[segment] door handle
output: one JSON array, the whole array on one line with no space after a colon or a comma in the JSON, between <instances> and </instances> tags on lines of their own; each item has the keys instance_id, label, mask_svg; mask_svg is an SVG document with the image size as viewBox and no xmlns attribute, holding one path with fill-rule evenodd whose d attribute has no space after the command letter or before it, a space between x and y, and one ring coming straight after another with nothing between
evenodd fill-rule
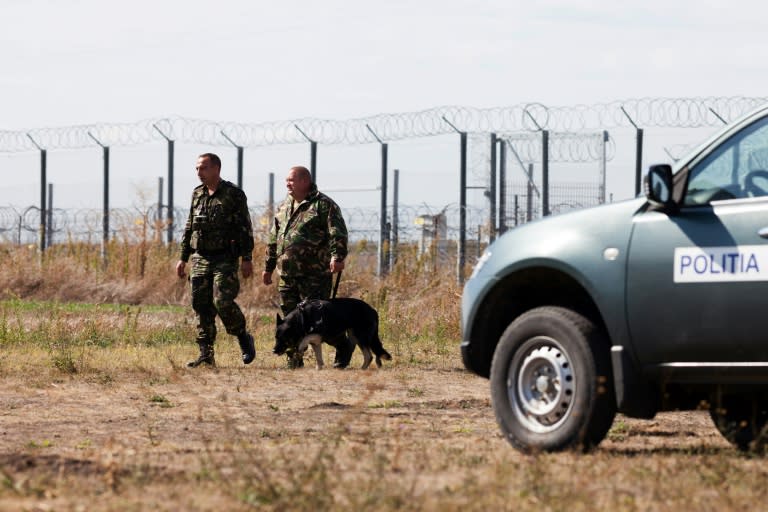
<instances>
[{"instance_id":1,"label":"door handle","mask_svg":"<svg viewBox=\"0 0 768 512\"><path fill-rule=\"evenodd\" d=\"M764 227L758 230L758 235L763 238L768 238L768 226L766 227Z\"/></svg>"}]
</instances>

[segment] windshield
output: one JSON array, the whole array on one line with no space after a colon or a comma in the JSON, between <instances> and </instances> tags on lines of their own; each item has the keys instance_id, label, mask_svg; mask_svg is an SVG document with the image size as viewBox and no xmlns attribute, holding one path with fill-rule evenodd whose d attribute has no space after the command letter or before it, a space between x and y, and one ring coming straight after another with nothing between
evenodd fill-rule
<instances>
[{"instance_id":1,"label":"windshield","mask_svg":"<svg viewBox=\"0 0 768 512\"><path fill-rule=\"evenodd\" d=\"M768 195L768 118L764 117L737 132L721 144L711 153L693 167L690 172L688 184L683 203L690 206L709 204L711 201Z\"/></svg>"}]
</instances>

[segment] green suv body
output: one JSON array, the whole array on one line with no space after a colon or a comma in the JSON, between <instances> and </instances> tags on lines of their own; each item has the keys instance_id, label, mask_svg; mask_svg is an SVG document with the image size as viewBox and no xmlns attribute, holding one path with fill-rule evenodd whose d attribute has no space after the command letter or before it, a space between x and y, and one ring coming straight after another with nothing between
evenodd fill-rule
<instances>
[{"instance_id":1,"label":"green suv body","mask_svg":"<svg viewBox=\"0 0 768 512\"><path fill-rule=\"evenodd\" d=\"M591 447L603 440L617 412L637 418L652 418L658 411L706 408L720 432L741 449L761 449L768 417L768 314L764 302L768 302L768 105L730 125L673 166L659 164L649 169L647 196L552 217L515 228L488 247L465 286L462 298L462 358L467 369L490 379L493 407L502 430L511 444L524 451Z\"/></svg>"}]
</instances>

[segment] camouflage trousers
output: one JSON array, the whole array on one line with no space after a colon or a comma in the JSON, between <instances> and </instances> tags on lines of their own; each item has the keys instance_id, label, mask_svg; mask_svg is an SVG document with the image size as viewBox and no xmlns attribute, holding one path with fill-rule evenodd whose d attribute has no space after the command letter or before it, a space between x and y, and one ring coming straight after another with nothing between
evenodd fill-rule
<instances>
[{"instance_id":1,"label":"camouflage trousers","mask_svg":"<svg viewBox=\"0 0 768 512\"><path fill-rule=\"evenodd\" d=\"M280 305L283 315L286 315L295 309L298 304L303 300L307 298L322 299L326 300L330 298L332 283L332 274L329 272L318 275L281 275L278 285L278 290L280 295L281 301Z\"/></svg>"},{"instance_id":2,"label":"camouflage trousers","mask_svg":"<svg viewBox=\"0 0 768 512\"><path fill-rule=\"evenodd\" d=\"M228 334L237 335L245 331L246 325L244 316L240 308L235 301L240 289L240 285L237 273L239 269L237 261L230 258L205 258L198 254L192 254L191 261L190 281L191 285L192 305L198 319L197 330L197 341L213 345L217 334L215 318L218 314Z\"/></svg>"}]
</instances>

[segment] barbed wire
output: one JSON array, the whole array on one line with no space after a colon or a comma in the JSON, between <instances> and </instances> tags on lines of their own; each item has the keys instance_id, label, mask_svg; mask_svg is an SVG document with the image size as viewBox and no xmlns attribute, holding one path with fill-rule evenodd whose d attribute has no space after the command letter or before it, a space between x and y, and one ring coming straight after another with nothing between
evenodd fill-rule
<instances>
[{"instance_id":1,"label":"barbed wire","mask_svg":"<svg viewBox=\"0 0 768 512\"><path fill-rule=\"evenodd\" d=\"M562 106L549 106L539 103L519 104L507 107L479 108L455 106L443 106L417 112L381 114L344 120L308 118L257 123L225 122L178 117L167 117L144 120L132 123L102 123L50 128L37 128L26 130L0 130L0 152L19 152L43 149L76 149L102 144L106 146L127 146L174 140L187 143L228 146L233 143L243 147L255 147L306 142L308 138L320 144L361 144L377 142L372 131L385 141L441 135L455 132L450 124L465 132L517 132L547 130L566 132L594 131L630 127L634 124L641 127L692 128L721 125L724 120L730 121L768 101L768 97L702 97L698 98L647 98L620 100L590 105Z\"/></svg>"}]
</instances>

